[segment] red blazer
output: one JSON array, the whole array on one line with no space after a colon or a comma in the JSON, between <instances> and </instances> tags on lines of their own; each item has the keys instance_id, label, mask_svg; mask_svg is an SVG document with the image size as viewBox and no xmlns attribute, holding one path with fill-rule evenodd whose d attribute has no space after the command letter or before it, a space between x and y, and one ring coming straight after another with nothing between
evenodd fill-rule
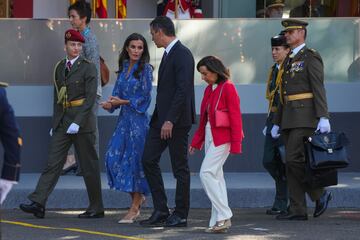
<instances>
[{"instance_id":1,"label":"red blazer","mask_svg":"<svg viewBox=\"0 0 360 240\"><path fill-rule=\"evenodd\" d=\"M208 102L209 104L209 117L214 145L217 146L227 143L231 143L230 153L241 153L242 145L242 140L244 136L242 128L242 119L240 107L240 99L234 84L229 80L226 81L220 83L214 91L212 89L212 85L207 86L204 92L204 96L201 105L200 121L199 126L191 142L191 146L198 149L201 149L205 140L205 127L208 120L208 113L206 110ZM219 127L215 127L215 109L216 103L219 97L221 88L225 83L218 106L218 109L228 109L229 113L230 123L230 128Z\"/></svg>"}]
</instances>

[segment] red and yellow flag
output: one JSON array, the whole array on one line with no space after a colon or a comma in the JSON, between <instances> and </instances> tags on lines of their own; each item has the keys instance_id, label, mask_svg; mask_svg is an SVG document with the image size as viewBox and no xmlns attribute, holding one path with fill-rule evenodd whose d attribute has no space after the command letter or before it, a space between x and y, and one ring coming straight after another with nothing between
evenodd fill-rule
<instances>
[{"instance_id":1,"label":"red and yellow flag","mask_svg":"<svg viewBox=\"0 0 360 240\"><path fill-rule=\"evenodd\" d=\"M107 0L97 0L96 3L96 13L99 19L100 18L106 18L108 17L107 10Z\"/></svg>"},{"instance_id":2,"label":"red and yellow flag","mask_svg":"<svg viewBox=\"0 0 360 240\"><path fill-rule=\"evenodd\" d=\"M116 17L119 18L126 18L127 12L127 7L126 9L127 1L128 0L116 0L117 2L116 1L117 12Z\"/></svg>"}]
</instances>

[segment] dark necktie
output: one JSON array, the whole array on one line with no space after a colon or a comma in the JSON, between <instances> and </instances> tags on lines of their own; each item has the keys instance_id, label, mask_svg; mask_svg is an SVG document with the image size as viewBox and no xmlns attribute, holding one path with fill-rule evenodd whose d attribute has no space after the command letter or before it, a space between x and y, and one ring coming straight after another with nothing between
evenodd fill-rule
<instances>
[{"instance_id":1,"label":"dark necktie","mask_svg":"<svg viewBox=\"0 0 360 240\"><path fill-rule=\"evenodd\" d=\"M162 58L162 61L165 61L167 56L167 52L165 50Z\"/></svg>"},{"instance_id":2,"label":"dark necktie","mask_svg":"<svg viewBox=\"0 0 360 240\"><path fill-rule=\"evenodd\" d=\"M67 76L71 69L72 65L70 61L68 61L66 65L65 74L65 76Z\"/></svg>"}]
</instances>

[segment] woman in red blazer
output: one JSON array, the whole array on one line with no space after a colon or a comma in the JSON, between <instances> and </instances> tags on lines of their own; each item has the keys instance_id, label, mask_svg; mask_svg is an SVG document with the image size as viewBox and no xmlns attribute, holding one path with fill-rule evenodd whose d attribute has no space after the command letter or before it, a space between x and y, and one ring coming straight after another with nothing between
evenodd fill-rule
<instances>
[{"instance_id":1,"label":"woman in red blazer","mask_svg":"<svg viewBox=\"0 0 360 240\"><path fill-rule=\"evenodd\" d=\"M189 153L193 154L196 149L201 149L205 144L205 157L202 163L200 171L200 176L204 189L212 204L212 213L207 232L226 232L231 225L232 212L228 205L227 193L226 186L223 174L223 166L230 152L236 154L241 153L243 135L242 126L242 120L240 108L240 99L234 84L229 79L229 72L225 67L221 60L213 56L207 56L200 60L197 65L197 69L201 74L202 79L208 83L201 105L200 123L189 148ZM215 109L227 112L229 125L225 127L217 127L221 123L227 122L215 117Z\"/></svg>"}]
</instances>

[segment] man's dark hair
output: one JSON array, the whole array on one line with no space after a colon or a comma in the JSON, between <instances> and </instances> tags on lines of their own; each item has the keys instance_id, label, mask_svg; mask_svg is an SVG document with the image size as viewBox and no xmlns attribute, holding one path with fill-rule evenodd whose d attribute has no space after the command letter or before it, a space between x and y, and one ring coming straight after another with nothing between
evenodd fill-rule
<instances>
[{"instance_id":1,"label":"man's dark hair","mask_svg":"<svg viewBox=\"0 0 360 240\"><path fill-rule=\"evenodd\" d=\"M71 10L75 10L79 15L81 19L82 18L86 17L86 24L90 24L89 23L91 19L91 16L92 12L90 3L89 3L84 0L78 0L68 8L68 15L69 15Z\"/></svg>"},{"instance_id":2,"label":"man's dark hair","mask_svg":"<svg viewBox=\"0 0 360 240\"><path fill-rule=\"evenodd\" d=\"M175 36L175 28L173 23L171 19L165 16L159 16L157 17L151 21L150 26L153 30L157 32L158 31L161 29L163 33L167 36Z\"/></svg>"}]
</instances>

